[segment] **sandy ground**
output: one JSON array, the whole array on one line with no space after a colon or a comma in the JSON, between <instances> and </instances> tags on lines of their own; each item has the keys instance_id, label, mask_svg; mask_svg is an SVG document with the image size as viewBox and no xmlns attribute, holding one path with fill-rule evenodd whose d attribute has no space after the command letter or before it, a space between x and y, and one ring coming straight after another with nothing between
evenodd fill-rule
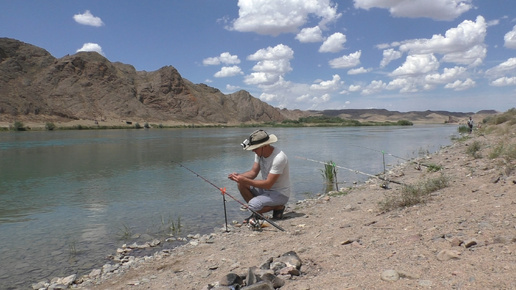
<instances>
[{"instance_id":1,"label":"sandy ground","mask_svg":"<svg viewBox=\"0 0 516 290\"><path fill-rule=\"evenodd\" d=\"M246 274L249 267L260 265L268 259L294 250L303 262L300 276L292 276L281 289L516 289L516 171L514 158L508 162L500 157L493 159L488 157L497 144L515 144L516 138L513 127L497 134L472 133L471 138L459 141L420 162L443 166L440 172L429 172L425 166L418 170L414 164L406 164L390 171L390 178L408 185L444 175L449 181L449 186L432 193L426 202L407 207L398 207L388 211L382 210L379 203L385 201L387 197L400 194L402 186L391 182L386 190L379 185L383 182L376 179L354 188L346 195L333 196L327 195L290 205L284 219L276 222L287 231L282 232L273 227L266 227L261 231L253 231L246 227L235 228L229 233L217 232L210 243L189 244L175 249L168 255L152 260L94 286L82 286L88 289L208 289L228 273ZM384 281L381 275L387 270L394 270L401 277L395 281ZM475 142L481 145L477 159L466 152Z\"/></svg>"}]
</instances>

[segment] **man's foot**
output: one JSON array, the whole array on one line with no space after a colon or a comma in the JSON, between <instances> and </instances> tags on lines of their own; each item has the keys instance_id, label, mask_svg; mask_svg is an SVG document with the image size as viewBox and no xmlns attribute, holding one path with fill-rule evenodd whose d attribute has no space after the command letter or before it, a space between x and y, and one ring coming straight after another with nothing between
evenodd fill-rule
<instances>
[{"instance_id":1,"label":"man's foot","mask_svg":"<svg viewBox=\"0 0 516 290\"><path fill-rule=\"evenodd\" d=\"M273 219L278 220L282 219L283 218L283 214L285 210L286 207L284 205L282 208L277 210L273 210Z\"/></svg>"}]
</instances>

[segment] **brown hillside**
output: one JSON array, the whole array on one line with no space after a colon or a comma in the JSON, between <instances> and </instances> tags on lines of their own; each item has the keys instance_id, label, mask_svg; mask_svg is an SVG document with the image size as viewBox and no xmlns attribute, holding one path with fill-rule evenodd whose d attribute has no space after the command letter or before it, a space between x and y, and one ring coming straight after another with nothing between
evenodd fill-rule
<instances>
[{"instance_id":1,"label":"brown hillside","mask_svg":"<svg viewBox=\"0 0 516 290\"><path fill-rule=\"evenodd\" d=\"M173 66L167 66L153 72L137 71L130 65L112 62L95 52L82 52L56 59L43 49L10 38L0 38L0 121L8 121L21 119L36 120L56 119L67 120L128 120L162 122L171 121L187 123L208 123L227 124L249 122L281 122L284 118L277 109L253 97L249 93L242 91L226 96L218 90L202 84L196 85L183 78Z\"/></svg>"}]
</instances>

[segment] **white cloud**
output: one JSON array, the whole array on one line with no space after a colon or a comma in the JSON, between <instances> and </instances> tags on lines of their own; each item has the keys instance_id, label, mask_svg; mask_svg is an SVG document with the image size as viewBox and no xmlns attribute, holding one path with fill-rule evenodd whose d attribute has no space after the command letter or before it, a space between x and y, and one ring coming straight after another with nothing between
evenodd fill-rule
<instances>
[{"instance_id":1,"label":"white cloud","mask_svg":"<svg viewBox=\"0 0 516 290\"><path fill-rule=\"evenodd\" d=\"M309 100L310 96L309 94L305 94L303 95L302 95L296 98L296 101L299 102L303 102Z\"/></svg>"},{"instance_id":2,"label":"white cloud","mask_svg":"<svg viewBox=\"0 0 516 290\"><path fill-rule=\"evenodd\" d=\"M420 55L411 55L407 56L405 63L401 66L394 70L390 75L395 76L419 75L426 74L435 71L439 68L439 62L433 54L422 54Z\"/></svg>"},{"instance_id":3,"label":"white cloud","mask_svg":"<svg viewBox=\"0 0 516 290\"><path fill-rule=\"evenodd\" d=\"M386 89L387 85L382 81L373 80L362 92L363 95L368 95L380 92L385 89Z\"/></svg>"},{"instance_id":4,"label":"white cloud","mask_svg":"<svg viewBox=\"0 0 516 290\"><path fill-rule=\"evenodd\" d=\"M359 85L350 85L348 89L351 92L356 92L361 90L363 88Z\"/></svg>"},{"instance_id":5,"label":"white cloud","mask_svg":"<svg viewBox=\"0 0 516 290\"><path fill-rule=\"evenodd\" d=\"M486 55L486 51L484 41L487 32L485 19L481 16L477 16L476 22L466 20L459 24L456 28L452 28L445 32L445 36L439 35L433 35L431 39L418 39L405 41L399 48L401 52L407 52L410 54L424 54L433 53L444 54L443 61L464 64L475 64L484 59Z\"/></svg>"},{"instance_id":6,"label":"white cloud","mask_svg":"<svg viewBox=\"0 0 516 290\"><path fill-rule=\"evenodd\" d=\"M312 84L310 87L311 90L322 91L334 91L338 89L342 84L340 76L338 74L334 74L332 80L326 81L321 81L317 84Z\"/></svg>"},{"instance_id":7,"label":"white cloud","mask_svg":"<svg viewBox=\"0 0 516 290\"><path fill-rule=\"evenodd\" d=\"M400 51L397 51L391 48L383 51L383 58L380 63L380 67L384 67L394 60L401 58L402 54Z\"/></svg>"},{"instance_id":8,"label":"white cloud","mask_svg":"<svg viewBox=\"0 0 516 290\"><path fill-rule=\"evenodd\" d=\"M340 32L336 32L327 38L319 48L319 52L331 52L333 53L338 52L344 49L344 44L346 41L346 36Z\"/></svg>"},{"instance_id":9,"label":"white cloud","mask_svg":"<svg viewBox=\"0 0 516 290\"><path fill-rule=\"evenodd\" d=\"M329 61L329 65L333 68L349 68L354 67L360 64L361 51L357 51L354 53L352 53Z\"/></svg>"},{"instance_id":10,"label":"white cloud","mask_svg":"<svg viewBox=\"0 0 516 290\"><path fill-rule=\"evenodd\" d=\"M342 15L337 12L337 5L328 0L285 0L281 1L273 0L238 0L239 12L239 16L233 23L230 29L242 32L254 32L260 34L277 36L282 33L296 33L300 27L304 25L310 17L314 16L321 19L319 25L323 27L328 23L334 21Z\"/></svg>"},{"instance_id":11,"label":"white cloud","mask_svg":"<svg viewBox=\"0 0 516 290\"><path fill-rule=\"evenodd\" d=\"M240 68L241 67L236 66L233 66L229 67L222 67L221 70L214 74L214 77L218 78L227 77L231 77L239 74L243 74L243 73Z\"/></svg>"},{"instance_id":12,"label":"white cloud","mask_svg":"<svg viewBox=\"0 0 516 290\"><path fill-rule=\"evenodd\" d=\"M506 86L515 86L516 84L516 77L502 77L495 80L490 83L493 86L499 86L497 87Z\"/></svg>"},{"instance_id":13,"label":"white cloud","mask_svg":"<svg viewBox=\"0 0 516 290\"><path fill-rule=\"evenodd\" d=\"M466 68L464 67L459 67L457 66L453 68L444 68L444 70L443 74L435 73L426 75L425 78L426 82L432 84L443 84L448 83L455 80L460 77L466 72Z\"/></svg>"},{"instance_id":14,"label":"white cloud","mask_svg":"<svg viewBox=\"0 0 516 290\"><path fill-rule=\"evenodd\" d=\"M207 66L208 65L212 65L229 64L227 65L233 64L237 64L241 63L237 55L232 55L228 52L224 52L219 55L221 56L214 57L210 57L203 60L203 65Z\"/></svg>"},{"instance_id":15,"label":"white cloud","mask_svg":"<svg viewBox=\"0 0 516 290\"><path fill-rule=\"evenodd\" d=\"M308 28L304 28L296 35L295 39L296 39L302 43L320 42L323 41L322 32L322 31L319 26L315 26L317 27Z\"/></svg>"},{"instance_id":16,"label":"white cloud","mask_svg":"<svg viewBox=\"0 0 516 290\"><path fill-rule=\"evenodd\" d=\"M82 47L75 52L96 52L104 56L104 51L103 53L102 48L99 44L93 43L84 43Z\"/></svg>"},{"instance_id":17,"label":"white cloud","mask_svg":"<svg viewBox=\"0 0 516 290\"><path fill-rule=\"evenodd\" d=\"M464 81L456 80L455 82L447 84L445 87L445 88L450 89L452 89L456 91L462 91L473 87L477 84L471 79L469 78Z\"/></svg>"},{"instance_id":18,"label":"white cloud","mask_svg":"<svg viewBox=\"0 0 516 290\"><path fill-rule=\"evenodd\" d=\"M512 30L508 32L504 35L504 46L511 49L516 49L516 26L514 26Z\"/></svg>"},{"instance_id":19,"label":"white cloud","mask_svg":"<svg viewBox=\"0 0 516 290\"><path fill-rule=\"evenodd\" d=\"M354 0L354 4L355 8L368 10L372 8L379 8L388 9L391 14L395 17L402 17L415 18L424 17L436 20L452 20L473 8L472 0L403 0Z\"/></svg>"},{"instance_id":20,"label":"white cloud","mask_svg":"<svg viewBox=\"0 0 516 290\"><path fill-rule=\"evenodd\" d=\"M238 86L236 86L228 84L226 86L226 91L230 91L233 92L238 90L241 88Z\"/></svg>"},{"instance_id":21,"label":"white cloud","mask_svg":"<svg viewBox=\"0 0 516 290\"><path fill-rule=\"evenodd\" d=\"M274 94L264 93L262 93L259 98L263 101L266 102L272 102L278 99L278 96Z\"/></svg>"},{"instance_id":22,"label":"white cloud","mask_svg":"<svg viewBox=\"0 0 516 290\"><path fill-rule=\"evenodd\" d=\"M508 60L492 68L487 70L486 73L487 76L496 78L502 76L506 74L515 74L516 72L516 58L509 58Z\"/></svg>"},{"instance_id":23,"label":"white cloud","mask_svg":"<svg viewBox=\"0 0 516 290\"><path fill-rule=\"evenodd\" d=\"M366 73L371 71L371 69L366 69L363 67L359 67L361 68L351 69L346 73L349 75L354 75Z\"/></svg>"},{"instance_id":24,"label":"white cloud","mask_svg":"<svg viewBox=\"0 0 516 290\"><path fill-rule=\"evenodd\" d=\"M247 57L248 60L258 61L265 60L270 60L287 59L289 60L293 58L293 54L294 54L293 50L289 47L285 45L281 44L278 45L274 47L269 47L265 49L261 49L256 52L253 54Z\"/></svg>"},{"instance_id":25,"label":"white cloud","mask_svg":"<svg viewBox=\"0 0 516 290\"><path fill-rule=\"evenodd\" d=\"M84 25L86 25L98 27L105 25L104 24L100 17L93 16L89 10L87 10L82 14L74 14L73 19L78 23Z\"/></svg>"},{"instance_id":26,"label":"white cloud","mask_svg":"<svg viewBox=\"0 0 516 290\"><path fill-rule=\"evenodd\" d=\"M406 92L412 90L409 88L413 88L414 86L412 81L410 81L410 78L406 77L408 78L397 78L391 81L386 85L385 89L390 90L399 90L404 91Z\"/></svg>"},{"instance_id":27,"label":"white cloud","mask_svg":"<svg viewBox=\"0 0 516 290\"><path fill-rule=\"evenodd\" d=\"M442 61L447 62L459 64L466 65L473 67L481 65L483 61L487 54L487 48L483 45L476 45L465 51L460 51L452 53L449 53L443 56Z\"/></svg>"},{"instance_id":28,"label":"white cloud","mask_svg":"<svg viewBox=\"0 0 516 290\"><path fill-rule=\"evenodd\" d=\"M262 85L270 85L281 80L281 77L292 70L290 65L290 61L293 57L294 52L291 48L282 44L277 45L277 46L259 50L253 54L248 56L247 59L253 61L257 61L257 64L253 68L254 72L244 78L244 82L247 84Z\"/></svg>"}]
</instances>

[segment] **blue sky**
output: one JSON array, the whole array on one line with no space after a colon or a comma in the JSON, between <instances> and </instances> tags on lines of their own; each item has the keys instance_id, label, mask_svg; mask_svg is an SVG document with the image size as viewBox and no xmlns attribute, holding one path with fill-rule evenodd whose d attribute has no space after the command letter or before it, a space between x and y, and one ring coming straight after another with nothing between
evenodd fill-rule
<instances>
[{"instance_id":1,"label":"blue sky","mask_svg":"<svg viewBox=\"0 0 516 290\"><path fill-rule=\"evenodd\" d=\"M83 50L99 52L111 61L132 64L137 70L153 71L165 66L174 66L183 77L195 83L204 83L228 94L244 89L274 107L305 110L381 108L396 111L444 110L462 112L474 112L485 109L505 111L516 106L516 1L512 0L291 0L228 0L112 1L0 0L0 37L9 37L44 48L57 58Z\"/></svg>"}]
</instances>

